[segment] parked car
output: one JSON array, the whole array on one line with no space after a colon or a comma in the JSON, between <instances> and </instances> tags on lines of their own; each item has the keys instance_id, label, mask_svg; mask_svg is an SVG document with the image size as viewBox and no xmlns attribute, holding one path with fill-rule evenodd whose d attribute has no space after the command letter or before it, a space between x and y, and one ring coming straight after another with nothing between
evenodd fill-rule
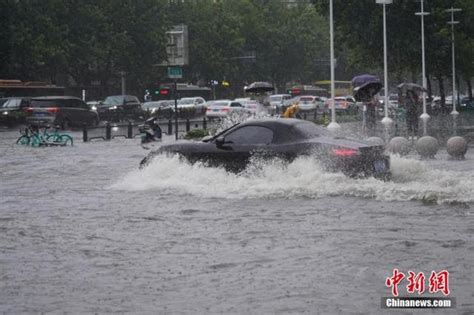
<instances>
[{"instance_id":1,"label":"parked car","mask_svg":"<svg viewBox=\"0 0 474 315\"><path fill-rule=\"evenodd\" d=\"M128 119L134 120L138 120L144 118L144 112L142 109L141 104L136 96L128 95L115 95L113 96L108 96L101 104L97 106L97 111L101 120L112 121L122 121Z\"/></svg>"},{"instance_id":2,"label":"parked car","mask_svg":"<svg viewBox=\"0 0 474 315\"><path fill-rule=\"evenodd\" d=\"M174 107L174 100L161 100L159 101L152 101L146 102L142 104L142 108L144 111L148 111L151 115L160 109Z\"/></svg>"},{"instance_id":3,"label":"parked car","mask_svg":"<svg viewBox=\"0 0 474 315\"><path fill-rule=\"evenodd\" d=\"M460 103L458 107L456 108L460 111L469 110L474 110L474 98L472 99L471 99L468 97L463 97L460 101Z\"/></svg>"},{"instance_id":4,"label":"parked car","mask_svg":"<svg viewBox=\"0 0 474 315\"><path fill-rule=\"evenodd\" d=\"M209 105L207 107L206 113L206 117L210 119L217 118L222 118L226 117L230 114L235 112L240 113L244 113L248 112L244 106L239 102L227 100L222 100L218 101L214 101Z\"/></svg>"},{"instance_id":5,"label":"parked car","mask_svg":"<svg viewBox=\"0 0 474 315\"><path fill-rule=\"evenodd\" d=\"M154 101L146 102L142 104L142 109L150 115L158 116L160 118L170 119L173 116L175 104L174 100L162 100L158 101Z\"/></svg>"},{"instance_id":6,"label":"parked car","mask_svg":"<svg viewBox=\"0 0 474 315\"><path fill-rule=\"evenodd\" d=\"M33 125L44 125L48 124L61 126L63 129L67 129L71 126L82 126L85 122L85 124L94 126L98 124L99 118L97 112L89 108L87 104L79 98L70 96L48 96L44 97L36 97L31 99L30 106L26 110L26 122Z\"/></svg>"},{"instance_id":7,"label":"parked car","mask_svg":"<svg viewBox=\"0 0 474 315\"><path fill-rule=\"evenodd\" d=\"M0 107L1 112L0 119L0 125L11 127L15 125L25 123L26 114L25 109L29 107L30 102L30 98L14 97L8 98L0 99Z\"/></svg>"},{"instance_id":8,"label":"parked car","mask_svg":"<svg viewBox=\"0 0 474 315\"><path fill-rule=\"evenodd\" d=\"M283 108L285 104L285 101L289 100L293 97L289 94L273 94L275 95L271 95L264 101L264 105L269 106L270 113L273 114L283 113Z\"/></svg>"},{"instance_id":9,"label":"parked car","mask_svg":"<svg viewBox=\"0 0 474 315\"><path fill-rule=\"evenodd\" d=\"M355 100L352 96L338 96L340 97L335 97L335 108L336 112L338 112L346 114L355 114L358 112L359 108ZM327 99L325 103L325 106L326 110L331 111L331 99Z\"/></svg>"},{"instance_id":10,"label":"parked car","mask_svg":"<svg viewBox=\"0 0 474 315\"><path fill-rule=\"evenodd\" d=\"M299 105L299 110L305 112L314 112L315 110L322 109L323 105L324 105L322 101L318 96L305 95L300 97L298 101Z\"/></svg>"},{"instance_id":11,"label":"parked car","mask_svg":"<svg viewBox=\"0 0 474 315\"><path fill-rule=\"evenodd\" d=\"M242 104L247 110L251 115L267 115L268 113L268 107L267 107L255 100L254 100L248 99L250 100L245 100L241 101Z\"/></svg>"},{"instance_id":12,"label":"parked car","mask_svg":"<svg viewBox=\"0 0 474 315\"><path fill-rule=\"evenodd\" d=\"M390 157L384 153L384 146L375 144L360 140L355 140L333 135L326 128L318 126L311 122L289 118L287 119L272 119L250 120L243 123L237 124L213 137L206 138L199 142L193 141L185 141L164 145L149 154L140 164L143 169L155 156L162 154L177 154L192 163L197 162L204 162L210 166L224 166L228 171L239 172L245 169L254 153L264 158L273 158L277 157L292 162L297 156L316 156L328 170L340 171L351 176L373 176L388 179L390 175Z\"/></svg>"},{"instance_id":13,"label":"parked car","mask_svg":"<svg viewBox=\"0 0 474 315\"><path fill-rule=\"evenodd\" d=\"M198 115L205 114L206 112L207 104L204 98L200 97L188 97L184 98L181 98L178 102L178 110L183 113L185 112L189 114L190 115Z\"/></svg>"}]
</instances>

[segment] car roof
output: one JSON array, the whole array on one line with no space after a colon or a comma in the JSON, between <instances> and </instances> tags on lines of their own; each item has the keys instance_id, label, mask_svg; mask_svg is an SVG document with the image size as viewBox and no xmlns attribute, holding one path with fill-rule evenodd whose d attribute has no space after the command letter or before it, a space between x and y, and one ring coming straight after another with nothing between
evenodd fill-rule
<instances>
[{"instance_id":1,"label":"car roof","mask_svg":"<svg viewBox=\"0 0 474 315\"><path fill-rule=\"evenodd\" d=\"M32 97L25 96L27 97L21 96L17 96L13 97L4 97L0 98L0 100L4 100L17 99L31 99Z\"/></svg>"},{"instance_id":2,"label":"car roof","mask_svg":"<svg viewBox=\"0 0 474 315\"><path fill-rule=\"evenodd\" d=\"M49 100L66 99L72 99L81 100L81 101L83 100L77 97L71 96L43 96L41 97L34 97L30 99L35 100Z\"/></svg>"},{"instance_id":3,"label":"car roof","mask_svg":"<svg viewBox=\"0 0 474 315\"><path fill-rule=\"evenodd\" d=\"M124 94L126 95L111 95L106 97L106 98L109 97L137 97L133 95Z\"/></svg>"},{"instance_id":4,"label":"car roof","mask_svg":"<svg viewBox=\"0 0 474 315\"><path fill-rule=\"evenodd\" d=\"M249 120L240 124L234 127L238 128L246 126L256 126L265 127L273 130L275 139L279 139L275 143L284 143L291 140L295 135L300 133L295 127L296 125L309 124L315 126L314 123L307 121L299 119L289 118L277 118L279 119L271 118L265 118L261 119L255 119Z\"/></svg>"},{"instance_id":5,"label":"car roof","mask_svg":"<svg viewBox=\"0 0 474 315\"><path fill-rule=\"evenodd\" d=\"M203 97L184 97L179 100L190 100L201 99L205 100L204 99Z\"/></svg>"}]
</instances>

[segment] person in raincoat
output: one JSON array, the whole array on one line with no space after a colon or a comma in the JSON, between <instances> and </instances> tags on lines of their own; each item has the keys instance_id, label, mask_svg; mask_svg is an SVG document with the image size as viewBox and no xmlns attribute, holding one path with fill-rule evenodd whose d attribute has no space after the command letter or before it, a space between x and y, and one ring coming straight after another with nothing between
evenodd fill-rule
<instances>
[{"instance_id":1,"label":"person in raincoat","mask_svg":"<svg viewBox=\"0 0 474 315\"><path fill-rule=\"evenodd\" d=\"M418 133L418 126L419 106L419 102L417 93L409 89L406 93L405 101L406 117L406 121L409 137L417 137Z\"/></svg>"},{"instance_id":2,"label":"person in raincoat","mask_svg":"<svg viewBox=\"0 0 474 315\"><path fill-rule=\"evenodd\" d=\"M283 115L284 118L295 118L297 113L298 113L299 109L299 104L300 103L296 102L291 105L291 106L286 109Z\"/></svg>"}]
</instances>

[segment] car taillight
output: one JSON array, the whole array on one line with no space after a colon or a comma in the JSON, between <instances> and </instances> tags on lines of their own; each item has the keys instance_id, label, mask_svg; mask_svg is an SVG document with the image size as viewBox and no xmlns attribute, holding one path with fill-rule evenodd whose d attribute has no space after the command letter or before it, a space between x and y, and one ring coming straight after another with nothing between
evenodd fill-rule
<instances>
[{"instance_id":1,"label":"car taillight","mask_svg":"<svg viewBox=\"0 0 474 315\"><path fill-rule=\"evenodd\" d=\"M342 157L349 157L359 155L360 153L359 151L354 149L338 148L332 148L331 151L332 155Z\"/></svg>"},{"instance_id":2,"label":"car taillight","mask_svg":"<svg viewBox=\"0 0 474 315\"><path fill-rule=\"evenodd\" d=\"M33 112L33 108L31 107L27 107L29 108L24 108L24 110L27 114L31 114Z\"/></svg>"},{"instance_id":3,"label":"car taillight","mask_svg":"<svg viewBox=\"0 0 474 315\"><path fill-rule=\"evenodd\" d=\"M212 111L212 109L211 108L207 108L206 111Z\"/></svg>"},{"instance_id":4,"label":"car taillight","mask_svg":"<svg viewBox=\"0 0 474 315\"><path fill-rule=\"evenodd\" d=\"M225 112L229 112L229 108L225 108L221 109L221 111Z\"/></svg>"},{"instance_id":5,"label":"car taillight","mask_svg":"<svg viewBox=\"0 0 474 315\"><path fill-rule=\"evenodd\" d=\"M51 113L56 113L60 110L59 109L58 107L50 107L45 109L47 110L47 111Z\"/></svg>"}]
</instances>

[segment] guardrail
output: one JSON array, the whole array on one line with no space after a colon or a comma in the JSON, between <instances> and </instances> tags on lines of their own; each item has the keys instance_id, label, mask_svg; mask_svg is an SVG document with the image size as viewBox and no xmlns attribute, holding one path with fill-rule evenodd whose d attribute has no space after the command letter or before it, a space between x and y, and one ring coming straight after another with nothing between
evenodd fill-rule
<instances>
[{"instance_id":1,"label":"guardrail","mask_svg":"<svg viewBox=\"0 0 474 315\"><path fill-rule=\"evenodd\" d=\"M105 125L94 127L88 127L87 125L83 125L83 141L86 142L99 139L102 140L111 140L118 137L131 139L140 135L138 126L142 125L144 122L134 123L130 121L125 124L105 122ZM199 119L190 120L192 119L178 120L178 132L188 132L192 129L202 128L203 129L207 129L208 122L205 118L197 120ZM164 134L170 135L174 133L174 120L162 120L157 122ZM179 127L184 127L183 131Z\"/></svg>"}]
</instances>

